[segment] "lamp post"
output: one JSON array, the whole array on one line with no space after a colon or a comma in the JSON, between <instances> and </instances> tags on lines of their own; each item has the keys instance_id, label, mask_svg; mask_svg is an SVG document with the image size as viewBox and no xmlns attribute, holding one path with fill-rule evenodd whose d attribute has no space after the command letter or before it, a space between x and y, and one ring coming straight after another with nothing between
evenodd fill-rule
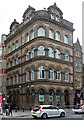
<instances>
[{"instance_id":1,"label":"lamp post","mask_svg":"<svg viewBox=\"0 0 84 120\"><path fill-rule=\"evenodd\" d=\"M5 45L6 44L2 43L2 50L3 62L3 113L5 113L5 87L4 74L4 49Z\"/></svg>"}]
</instances>

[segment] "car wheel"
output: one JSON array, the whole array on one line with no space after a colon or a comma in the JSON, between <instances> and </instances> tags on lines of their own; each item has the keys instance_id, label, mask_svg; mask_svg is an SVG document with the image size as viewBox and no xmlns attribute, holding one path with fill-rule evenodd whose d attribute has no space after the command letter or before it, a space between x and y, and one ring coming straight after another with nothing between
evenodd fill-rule
<instances>
[{"instance_id":1,"label":"car wheel","mask_svg":"<svg viewBox=\"0 0 84 120\"><path fill-rule=\"evenodd\" d=\"M37 118L37 116L32 116L35 118Z\"/></svg>"},{"instance_id":2,"label":"car wheel","mask_svg":"<svg viewBox=\"0 0 84 120\"><path fill-rule=\"evenodd\" d=\"M47 114L45 112L42 116L43 119L46 119L47 118Z\"/></svg>"},{"instance_id":3,"label":"car wheel","mask_svg":"<svg viewBox=\"0 0 84 120\"><path fill-rule=\"evenodd\" d=\"M65 113L63 111L60 116L63 117L65 117Z\"/></svg>"}]
</instances>

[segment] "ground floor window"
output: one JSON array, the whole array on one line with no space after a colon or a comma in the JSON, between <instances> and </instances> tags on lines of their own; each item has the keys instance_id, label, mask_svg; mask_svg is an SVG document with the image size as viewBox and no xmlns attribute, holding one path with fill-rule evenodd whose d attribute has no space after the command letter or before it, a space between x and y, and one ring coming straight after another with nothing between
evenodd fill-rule
<instances>
[{"instance_id":1,"label":"ground floor window","mask_svg":"<svg viewBox=\"0 0 84 120\"><path fill-rule=\"evenodd\" d=\"M40 102L44 102L45 100L45 93L44 89L40 89L38 93L39 93L38 96L39 103Z\"/></svg>"}]
</instances>

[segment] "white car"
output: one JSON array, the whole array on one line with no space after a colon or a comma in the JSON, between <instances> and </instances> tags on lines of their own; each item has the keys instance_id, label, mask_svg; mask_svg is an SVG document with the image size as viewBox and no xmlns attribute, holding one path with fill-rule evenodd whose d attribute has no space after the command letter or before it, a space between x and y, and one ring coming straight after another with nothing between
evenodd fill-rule
<instances>
[{"instance_id":1,"label":"white car","mask_svg":"<svg viewBox=\"0 0 84 120\"><path fill-rule=\"evenodd\" d=\"M34 109L33 108L31 112L33 117L36 118L43 118L44 119L48 117L52 117L59 116L63 117L66 116L66 112L62 109L60 109L52 105L38 105L40 106L35 106Z\"/></svg>"},{"instance_id":2,"label":"white car","mask_svg":"<svg viewBox=\"0 0 84 120\"><path fill-rule=\"evenodd\" d=\"M74 111L76 113L84 113L84 105L78 107L76 107L71 110Z\"/></svg>"}]
</instances>

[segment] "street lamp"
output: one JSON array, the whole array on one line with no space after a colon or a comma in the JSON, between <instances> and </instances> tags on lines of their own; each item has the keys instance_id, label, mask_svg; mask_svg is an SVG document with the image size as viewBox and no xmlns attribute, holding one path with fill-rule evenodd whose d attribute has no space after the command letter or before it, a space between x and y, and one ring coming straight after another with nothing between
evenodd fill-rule
<instances>
[{"instance_id":1,"label":"street lamp","mask_svg":"<svg viewBox=\"0 0 84 120\"><path fill-rule=\"evenodd\" d=\"M2 50L3 62L3 113L5 113L5 86L4 73L4 49L5 45L6 44L2 43Z\"/></svg>"}]
</instances>

